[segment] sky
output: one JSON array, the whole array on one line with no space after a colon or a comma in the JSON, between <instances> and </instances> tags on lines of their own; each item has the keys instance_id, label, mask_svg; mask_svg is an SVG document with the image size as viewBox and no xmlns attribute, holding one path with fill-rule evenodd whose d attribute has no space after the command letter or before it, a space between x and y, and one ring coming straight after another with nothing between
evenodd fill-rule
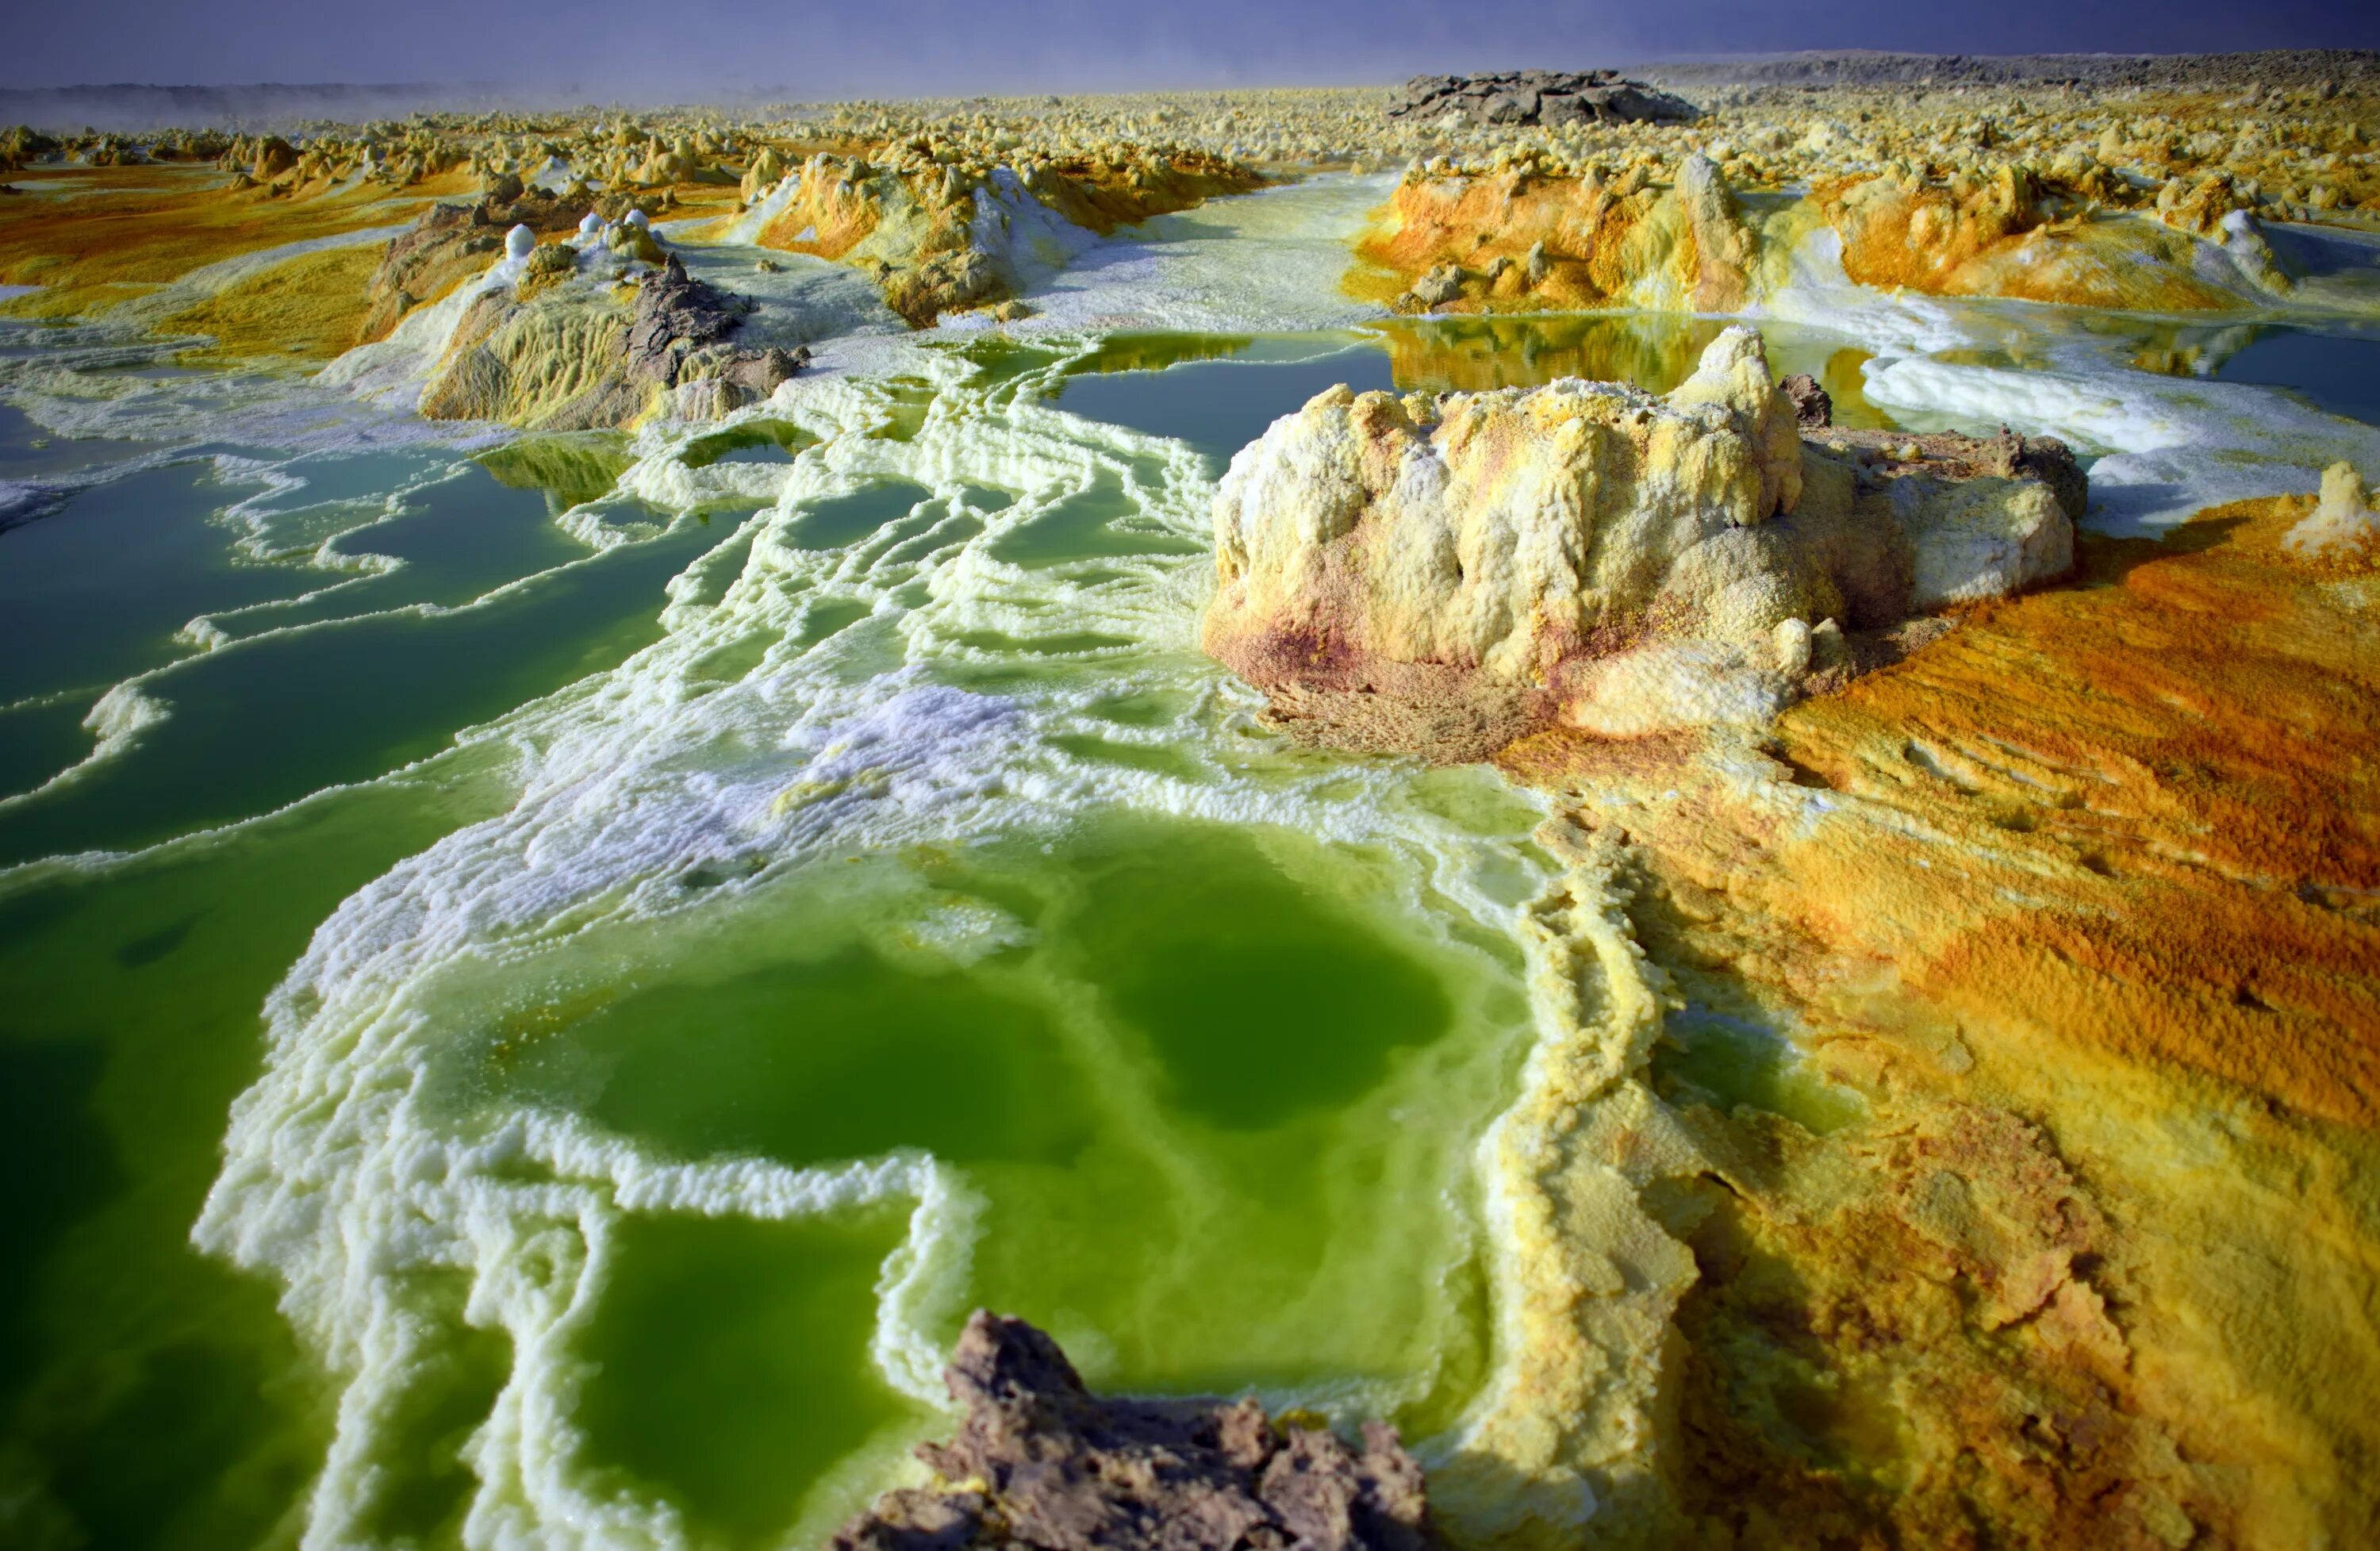
<instances>
[{"instance_id":1,"label":"sky","mask_svg":"<svg viewBox=\"0 0 2380 1551\"><path fill-rule=\"evenodd\" d=\"M1361 83L1399 79L1413 73L1537 66L1559 68L1722 55L1852 47L1931 53L2189 52L2286 47L2380 47L2380 4L2364 0L2017 0L1938 6L1920 0L573 0L564 5L515 0L244 0L227 11L182 0L100 0L18 6L0 19L0 86L341 82L505 86L610 101L754 91L798 99L1140 88Z\"/></svg>"}]
</instances>

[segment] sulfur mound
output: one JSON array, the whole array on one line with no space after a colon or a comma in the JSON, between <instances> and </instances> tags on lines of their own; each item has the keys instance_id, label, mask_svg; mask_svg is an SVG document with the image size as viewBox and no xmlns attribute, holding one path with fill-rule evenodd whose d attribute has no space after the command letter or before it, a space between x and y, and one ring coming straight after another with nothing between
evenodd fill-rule
<instances>
[{"instance_id":1,"label":"sulfur mound","mask_svg":"<svg viewBox=\"0 0 2380 1551\"><path fill-rule=\"evenodd\" d=\"M490 196L472 205L432 204L390 241L370 285L370 309L359 333L365 341L382 339L417 306L432 301L485 269L493 256L505 249L508 232L527 228L532 236L564 233L578 226L589 206L538 190L512 190L508 200Z\"/></svg>"},{"instance_id":2,"label":"sulfur mound","mask_svg":"<svg viewBox=\"0 0 2380 1551\"><path fill-rule=\"evenodd\" d=\"M498 419L533 429L562 430L628 427L662 406L663 395L681 389L672 407L687 417L713 417L765 397L807 363L808 351L739 347L732 342L748 310L745 301L690 275L673 254L637 285L632 301L623 301L614 289L591 283L531 285L533 274L515 287L494 286L475 299L458 322L447 354L423 391L419 408L426 418L444 419Z\"/></svg>"},{"instance_id":3,"label":"sulfur mound","mask_svg":"<svg viewBox=\"0 0 2380 1551\"><path fill-rule=\"evenodd\" d=\"M1461 759L1515 727L1553 719L1610 737L1713 724L1758 724L1859 656L1846 632L1887 633L1915 612L1999 596L2069 568L2082 478L2061 446L2015 438L1885 438L1821 430L1805 444L1793 402L1773 383L1759 334L1737 326L1713 342L1694 375L1664 399L1621 384L1564 380L1541 388L1428 397L1328 390L1236 455L1215 501L1218 588L1204 622L1205 649L1274 697L1277 713L1323 741L1408 748Z\"/></svg>"},{"instance_id":4,"label":"sulfur mound","mask_svg":"<svg viewBox=\"0 0 2380 1551\"><path fill-rule=\"evenodd\" d=\"M2316 504L2307 516L2290 528L2281 540L2283 549L2303 559L2351 558L2362 555L2380 557L2380 512L2372 507L2362 475L2344 460L2325 469Z\"/></svg>"},{"instance_id":5,"label":"sulfur mound","mask_svg":"<svg viewBox=\"0 0 2380 1551\"><path fill-rule=\"evenodd\" d=\"M1060 270L1080 248L1125 225L1261 186L1255 171L1228 158L1183 150L1116 145L1093 153L1029 157L1015 149L967 152L958 144L922 135L877 147L870 156L813 155L770 202L773 212L758 235L763 246L810 254L871 273L890 309L916 327L931 327L944 312L993 308L1015 298L1036 274Z\"/></svg>"},{"instance_id":6,"label":"sulfur mound","mask_svg":"<svg viewBox=\"0 0 2380 1551\"><path fill-rule=\"evenodd\" d=\"M1329 1431L1271 1423L1256 1400L1146 1402L1094 1398L1053 1340L1026 1322L978 1311L970 1319L945 1374L950 1394L965 1413L955 1438L917 1450L940 1482L935 1487L890 1491L832 1537L832 1551L952 1551L973 1545L1057 1551L1226 1550L1296 1546L1305 1551L1414 1551L1431 1543L1422 1473L1389 1426L1367 1422L1360 1453Z\"/></svg>"},{"instance_id":7,"label":"sulfur mound","mask_svg":"<svg viewBox=\"0 0 2380 1551\"><path fill-rule=\"evenodd\" d=\"M1683 159L1669 187L1656 187L1642 165L1608 177L1592 170L1574 176L1548 176L1536 161L1468 171L1410 169L1358 244L1358 253L1387 283L1357 274L1352 287L1401 311L1542 311L1621 306L1650 310L1736 311L1771 288L1785 244L1763 236L1716 165L1697 153Z\"/></svg>"}]
</instances>

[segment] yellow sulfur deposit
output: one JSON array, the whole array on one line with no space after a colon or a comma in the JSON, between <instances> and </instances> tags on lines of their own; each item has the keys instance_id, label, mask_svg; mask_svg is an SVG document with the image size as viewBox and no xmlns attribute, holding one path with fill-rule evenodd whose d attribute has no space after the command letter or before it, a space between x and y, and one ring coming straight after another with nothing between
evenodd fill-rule
<instances>
[{"instance_id":1,"label":"yellow sulfur deposit","mask_svg":"<svg viewBox=\"0 0 2380 1551\"><path fill-rule=\"evenodd\" d=\"M1997 473L1937 454L1879 461L1803 443L1791 404L1772 382L1760 335L1739 326L1717 336L1693 375L1662 399L1617 384L1571 382L1440 399L1330 390L1235 457L1216 495L1217 588L1203 627L1206 649L1263 689L1288 689L1311 715L1328 696L1470 707L1494 693L1576 726L1621 735L1710 723L1763 723L1841 648L1843 630L1888 630L1912 612L1998 596L2067 569L2077 496L2012 464Z\"/></svg>"}]
</instances>

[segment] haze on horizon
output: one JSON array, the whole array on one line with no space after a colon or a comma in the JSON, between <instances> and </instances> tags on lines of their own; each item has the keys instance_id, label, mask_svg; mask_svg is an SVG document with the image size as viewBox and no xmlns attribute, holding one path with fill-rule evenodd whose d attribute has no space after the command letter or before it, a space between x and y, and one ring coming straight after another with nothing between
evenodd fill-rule
<instances>
[{"instance_id":1,"label":"haze on horizon","mask_svg":"<svg viewBox=\"0 0 2380 1551\"><path fill-rule=\"evenodd\" d=\"M2250 8L2218 0L2175 0L2153 10L2119 0L2021 0L1948 12L1901 0L1684 0L1657 7L1599 0L1562 7L1490 0L1457 5L1441 0L1213 0L1160 9L1123 0L903 0L828 6L812 0L577 0L572 5L494 6L432 0L401 7L332 0L252 0L227 27L222 15L170 0L121 0L105 7L30 7L8 24L0 88L133 84L220 86L265 82L492 88L546 99L657 101L763 94L796 99L1025 91L1346 84L1395 80L1419 71L1600 65L1813 49L1966 54L2226 52L2250 49L2380 47L2380 6L2307 0L2271 0Z\"/></svg>"}]
</instances>

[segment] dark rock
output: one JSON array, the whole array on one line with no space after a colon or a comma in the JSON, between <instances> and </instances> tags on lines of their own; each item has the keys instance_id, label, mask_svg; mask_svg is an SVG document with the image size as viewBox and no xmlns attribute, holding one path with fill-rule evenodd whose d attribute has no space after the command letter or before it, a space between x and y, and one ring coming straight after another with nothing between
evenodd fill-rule
<instances>
[{"instance_id":1,"label":"dark rock","mask_svg":"<svg viewBox=\"0 0 2380 1551\"><path fill-rule=\"evenodd\" d=\"M2047 485L2070 520L2080 522L2088 509L2087 478L2069 446L2056 438L2025 438L2002 426L1998 435L1983 443L1984 453L1978 463L1989 472L2010 478L2034 478Z\"/></svg>"},{"instance_id":2,"label":"dark rock","mask_svg":"<svg viewBox=\"0 0 2380 1551\"><path fill-rule=\"evenodd\" d=\"M2380 51L2355 50L2277 50L2214 55L1912 55L1870 50L1805 51L1767 55L1727 55L1635 67L1652 79L1697 91L1729 85L1798 91L1816 87L1887 88L1922 84L1937 87L2037 85L2167 91L2317 90L2326 81L2344 79L2365 89L2380 79Z\"/></svg>"},{"instance_id":3,"label":"dark rock","mask_svg":"<svg viewBox=\"0 0 2380 1551\"><path fill-rule=\"evenodd\" d=\"M1562 127L1595 122L1597 116L1593 105L1584 98L1571 93L1548 92L1541 95L1538 122L1548 127Z\"/></svg>"},{"instance_id":4,"label":"dark rock","mask_svg":"<svg viewBox=\"0 0 2380 1551\"><path fill-rule=\"evenodd\" d=\"M756 353L743 353L719 375L756 399L767 397L783 382L795 377L809 364L813 357L806 345L790 352L778 346Z\"/></svg>"},{"instance_id":5,"label":"dark rock","mask_svg":"<svg viewBox=\"0 0 2380 1551\"><path fill-rule=\"evenodd\" d=\"M1452 111L1473 124L1559 126L1589 122L1689 122L1700 116L1700 110L1688 102L1610 70L1571 72L1530 71L1463 77L1420 76L1412 79L1388 109L1389 117L1433 119Z\"/></svg>"},{"instance_id":6,"label":"dark rock","mask_svg":"<svg viewBox=\"0 0 2380 1551\"><path fill-rule=\"evenodd\" d=\"M1813 376L1806 374L1794 374L1785 377L1779 386L1794 406L1799 426L1805 430L1827 428L1832 424L1832 405L1830 396Z\"/></svg>"},{"instance_id":7,"label":"dark rock","mask_svg":"<svg viewBox=\"0 0 2380 1551\"><path fill-rule=\"evenodd\" d=\"M2046 485L2070 521L2079 521L2088 508L2088 478L2070 448L2058 439L2022 437L2003 427L1996 437L1978 438L1953 431L1914 433L1898 430L1855 429L1831 425L1822 430L1803 430L1808 442L1857 463L1864 482L1919 471L1949 480L1991 477L2034 479Z\"/></svg>"},{"instance_id":8,"label":"dark rock","mask_svg":"<svg viewBox=\"0 0 2380 1551\"><path fill-rule=\"evenodd\" d=\"M671 254L662 267L647 275L639 287L627 341L629 374L674 385L680 363L691 350L720 341L738 328L749 304L715 286L689 276L678 256Z\"/></svg>"},{"instance_id":9,"label":"dark rock","mask_svg":"<svg viewBox=\"0 0 2380 1551\"><path fill-rule=\"evenodd\" d=\"M690 275L674 253L640 284L627 336L625 368L628 378L674 387L682 382L709 382L717 384L710 408L715 415L766 397L780 384L801 372L812 359L808 347L738 349L725 343L752 309L752 302Z\"/></svg>"},{"instance_id":10,"label":"dark rock","mask_svg":"<svg viewBox=\"0 0 2380 1551\"><path fill-rule=\"evenodd\" d=\"M1533 124L1537 122L1540 106L1540 94L1534 91L1500 92L1488 99L1483 114L1490 124L1510 125Z\"/></svg>"},{"instance_id":11,"label":"dark rock","mask_svg":"<svg viewBox=\"0 0 2380 1551\"><path fill-rule=\"evenodd\" d=\"M950 1443L921 1445L918 1454L946 1486L890 1492L836 1533L831 1551L953 1551L972 1545L1078 1551L1242 1551L1296 1546L1301 1551L1415 1551L1432 1544L1421 1472L1387 1425L1366 1424L1360 1451L1327 1430L1280 1426L1254 1400L1147 1402L1093 1398L1053 1340L1026 1322L978 1311L965 1327L945 1378L965 1415Z\"/></svg>"}]
</instances>

